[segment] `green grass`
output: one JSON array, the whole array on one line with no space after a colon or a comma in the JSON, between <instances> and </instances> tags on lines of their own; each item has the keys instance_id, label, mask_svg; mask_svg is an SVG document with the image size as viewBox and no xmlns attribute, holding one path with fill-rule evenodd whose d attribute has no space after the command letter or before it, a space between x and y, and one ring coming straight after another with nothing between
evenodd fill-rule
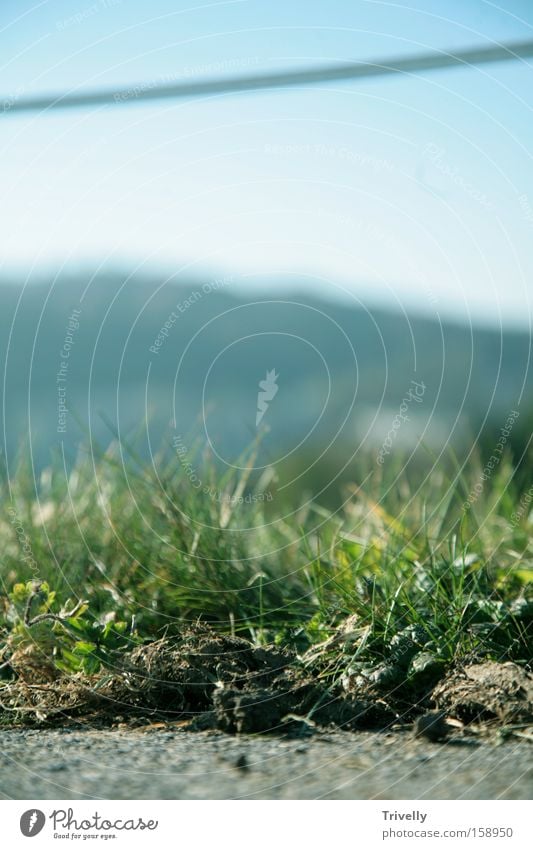
<instances>
[{"instance_id":1,"label":"green grass","mask_svg":"<svg viewBox=\"0 0 533 849\"><path fill-rule=\"evenodd\" d=\"M224 632L244 636L259 644L278 643L302 653L334 636L349 616L350 639L332 640L321 654L321 675L334 681L348 671L390 663L410 664L417 652L427 653L444 668L468 658L512 659L523 664L531 661L533 608L533 519L528 490L519 488L509 460L504 458L469 510L463 506L484 469L476 458L455 475L437 467L427 475L406 473L398 460L378 469L361 465L357 482L346 492L344 505L334 514L304 498L289 511L274 495L272 502L225 505L219 500L196 490L178 457L160 455L150 467L129 454L126 460L116 446L97 459L81 457L67 478L60 463L35 481L27 466L20 464L12 480L2 479L0 644L4 665L0 675L13 677L12 653L34 642L51 657L51 663L65 671L94 671L137 642L179 632L185 623L203 621ZM224 495L251 493L249 480L230 475L217 481L216 472L206 463L201 483Z\"/></svg>"}]
</instances>

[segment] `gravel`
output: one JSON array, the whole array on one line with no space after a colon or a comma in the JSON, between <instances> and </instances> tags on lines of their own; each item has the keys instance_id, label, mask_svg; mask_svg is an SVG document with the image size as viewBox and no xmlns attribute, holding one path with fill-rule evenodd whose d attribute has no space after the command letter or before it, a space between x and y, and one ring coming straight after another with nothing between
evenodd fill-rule
<instances>
[{"instance_id":1,"label":"gravel","mask_svg":"<svg viewBox=\"0 0 533 849\"><path fill-rule=\"evenodd\" d=\"M318 799L531 799L533 792L533 748L526 741L485 742L459 737L440 744L414 738L409 731L341 733L316 733L309 737L287 738L264 736L231 737L218 732L200 732L150 727L143 729L112 730L76 729L36 730L2 730L2 751L0 755L0 798L27 799Z\"/></svg>"}]
</instances>

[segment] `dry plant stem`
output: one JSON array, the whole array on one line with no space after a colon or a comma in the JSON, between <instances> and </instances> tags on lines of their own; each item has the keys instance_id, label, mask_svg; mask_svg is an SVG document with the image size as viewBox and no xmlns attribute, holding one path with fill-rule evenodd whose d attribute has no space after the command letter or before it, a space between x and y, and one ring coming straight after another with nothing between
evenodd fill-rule
<instances>
[{"instance_id":1,"label":"dry plant stem","mask_svg":"<svg viewBox=\"0 0 533 849\"><path fill-rule=\"evenodd\" d=\"M83 605L87 603L85 600L80 600L71 611L62 614L42 613L30 619L32 603L39 593L39 588L37 588L29 595L24 615L24 624L29 627L44 621L56 621L63 624L76 615Z\"/></svg>"}]
</instances>

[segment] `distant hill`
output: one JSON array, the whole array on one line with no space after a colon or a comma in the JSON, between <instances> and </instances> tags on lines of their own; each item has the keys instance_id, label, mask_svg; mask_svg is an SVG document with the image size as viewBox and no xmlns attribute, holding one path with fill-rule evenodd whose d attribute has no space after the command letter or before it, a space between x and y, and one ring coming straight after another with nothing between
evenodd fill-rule
<instances>
[{"instance_id":1,"label":"distant hill","mask_svg":"<svg viewBox=\"0 0 533 849\"><path fill-rule=\"evenodd\" d=\"M290 293L269 297L237 294L231 281L202 278L165 284L154 276L130 279L118 273L98 275L90 284L88 275L70 276L22 288L8 280L0 285L0 341L5 360L3 439L10 459L24 439L29 438L37 467L47 464L52 450L62 447L71 459L79 442L90 438L105 446L115 431L128 438L147 421L147 432L139 448L145 455L159 447L162 438L190 440L195 431L224 462L231 462L255 438L259 384L274 369L277 389L260 422L265 431L258 462L265 464L330 447L378 452L389 434L390 448L415 445L421 437L436 450L449 440L459 442L486 422L502 427L509 412L531 397L530 344L528 334L436 321L428 318Z\"/></svg>"}]
</instances>

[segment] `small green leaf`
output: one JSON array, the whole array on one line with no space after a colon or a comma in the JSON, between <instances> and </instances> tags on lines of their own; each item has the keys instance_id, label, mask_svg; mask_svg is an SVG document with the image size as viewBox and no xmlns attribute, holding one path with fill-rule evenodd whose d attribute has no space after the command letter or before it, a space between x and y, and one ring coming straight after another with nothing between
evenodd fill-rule
<instances>
[{"instance_id":1,"label":"small green leaf","mask_svg":"<svg viewBox=\"0 0 533 849\"><path fill-rule=\"evenodd\" d=\"M78 655L91 655L97 648L95 643L83 641L77 641L74 646L73 651Z\"/></svg>"}]
</instances>

